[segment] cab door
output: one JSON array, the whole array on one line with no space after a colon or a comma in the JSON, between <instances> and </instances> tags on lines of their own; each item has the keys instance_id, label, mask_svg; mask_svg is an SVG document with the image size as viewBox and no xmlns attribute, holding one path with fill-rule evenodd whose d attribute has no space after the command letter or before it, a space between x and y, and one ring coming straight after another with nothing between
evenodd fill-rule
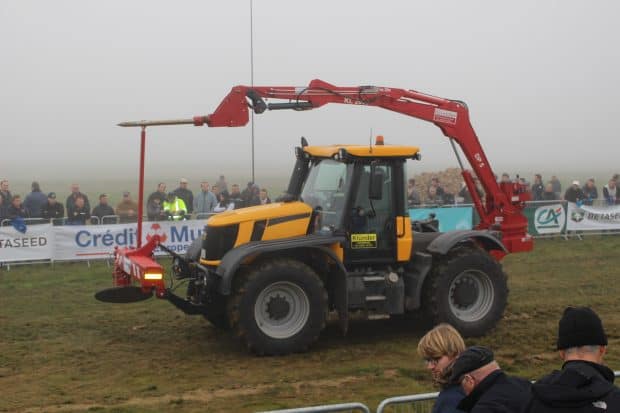
<instances>
[{"instance_id":1,"label":"cab door","mask_svg":"<svg viewBox=\"0 0 620 413\"><path fill-rule=\"evenodd\" d=\"M345 264L382 263L393 263L397 260L396 235L397 199L397 183L395 179L395 165L390 162L375 162L371 164L357 164L354 175L358 181L352 187L352 192L345 222L347 237L347 244L344 249ZM380 188L379 195L376 190L374 196L369 192L372 180L374 180L374 188Z\"/></svg>"}]
</instances>

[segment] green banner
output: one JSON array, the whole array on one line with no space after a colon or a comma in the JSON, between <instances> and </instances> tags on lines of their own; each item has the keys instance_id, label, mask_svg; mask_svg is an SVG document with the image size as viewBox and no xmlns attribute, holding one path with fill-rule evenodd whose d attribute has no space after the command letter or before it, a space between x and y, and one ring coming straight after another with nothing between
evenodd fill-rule
<instances>
[{"instance_id":1,"label":"green banner","mask_svg":"<svg viewBox=\"0 0 620 413\"><path fill-rule=\"evenodd\" d=\"M552 234L559 234L564 232L566 227L566 208L561 201L540 201L542 202L529 203L524 210L524 214L528 220L528 231L532 236Z\"/></svg>"}]
</instances>

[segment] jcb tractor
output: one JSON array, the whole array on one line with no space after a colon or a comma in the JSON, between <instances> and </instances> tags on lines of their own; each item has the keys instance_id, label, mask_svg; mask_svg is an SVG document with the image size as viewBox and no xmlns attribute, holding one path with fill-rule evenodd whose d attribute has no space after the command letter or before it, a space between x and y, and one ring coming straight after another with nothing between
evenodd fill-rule
<instances>
[{"instance_id":1,"label":"jcb tractor","mask_svg":"<svg viewBox=\"0 0 620 413\"><path fill-rule=\"evenodd\" d=\"M286 192L276 203L239 209L216 215L207 220L203 234L183 256L167 249L156 234L143 246L115 250L114 287L95 294L100 301L129 302L155 296L168 300L185 313L203 315L215 326L232 330L254 352L260 355L277 355L307 350L318 338L330 312L336 312L342 329L346 333L350 313L355 312L374 320L422 310L435 323L448 322L466 336L482 336L498 323L506 306L508 292L506 276L499 261L508 253L532 250L533 245L522 210L529 196L525 187L516 183L498 184L469 119L467 106L464 102L440 98L409 90L371 86L339 87L315 79L306 87L234 87L213 114L185 120L128 122L120 125L143 127L154 125L191 123L197 126L224 127L246 126L251 108L257 115L269 110L288 109L302 111L333 103L380 107L434 123L450 139L480 220L475 230L439 232L433 222L409 220L406 198L406 160L421 158L416 146L394 146L385 144L312 146L302 138L300 146L295 148L296 163ZM187 297L179 297L166 287L162 267L154 260L153 251L157 246L173 255L172 277L188 281ZM485 193L484 202L475 188L473 174L477 175ZM465 168L455 145L459 145L472 170ZM271 103L268 99L283 99L287 101Z\"/></svg>"}]
</instances>

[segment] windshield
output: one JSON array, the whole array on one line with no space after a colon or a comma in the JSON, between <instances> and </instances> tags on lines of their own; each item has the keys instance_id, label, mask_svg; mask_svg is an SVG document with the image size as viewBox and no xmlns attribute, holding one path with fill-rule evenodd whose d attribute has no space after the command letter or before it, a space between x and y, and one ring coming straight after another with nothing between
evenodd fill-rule
<instances>
[{"instance_id":1,"label":"windshield","mask_svg":"<svg viewBox=\"0 0 620 413\"><path fill-rule=\"evenodd\" d=\"M320 230L332 230L340 228L341 224L345 201L345 194L347 193L350 182L351 172L352 165L348 166L347 164L328 159L317 161L312 163L305 183L301 195L301 199L308 204L320 214L321 218Z\"/></svg>"}]
</instances>

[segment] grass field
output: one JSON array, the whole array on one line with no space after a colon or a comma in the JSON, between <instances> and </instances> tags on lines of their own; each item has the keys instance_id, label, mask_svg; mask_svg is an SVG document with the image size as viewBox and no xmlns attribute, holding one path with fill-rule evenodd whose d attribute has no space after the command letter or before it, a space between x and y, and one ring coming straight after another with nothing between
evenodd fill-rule
<instances>
[{"instance_id":1,"label":"grass field","mask_svg":"<svg viewBox=\"0 0 620 413\"><path fill-rule=\"evenodd\" d=\"M94 292L111 285L111 270L102 262L89 267L85 263L12 267L10 271L0 269L0 411L53 412L95 411L108 412L157 412L251 411L360 400L373 408L385 397L434 390L416 350L417 343L428 327L422 320L354 322L347 337L342 337L334 324L330 324L311 352L283 357L257 358L251 355L230 335L215 329L200 317L186 316L164 301L154 299L141 303L122 305L98 303L93 297ZM508 309L498 327L486 337L467 340L467 344L483 344L493 348L502 367L510 373L533 379L560 365L554 345L558 317L566 305L592 305L603 319L609 338L608 366L620 370L620 317L618 310L620 291L620 237L588 237L582 241L546 240L537 242L534 253L509 255L504 262L511 290Z\"/></svg>"}]
</instances>

